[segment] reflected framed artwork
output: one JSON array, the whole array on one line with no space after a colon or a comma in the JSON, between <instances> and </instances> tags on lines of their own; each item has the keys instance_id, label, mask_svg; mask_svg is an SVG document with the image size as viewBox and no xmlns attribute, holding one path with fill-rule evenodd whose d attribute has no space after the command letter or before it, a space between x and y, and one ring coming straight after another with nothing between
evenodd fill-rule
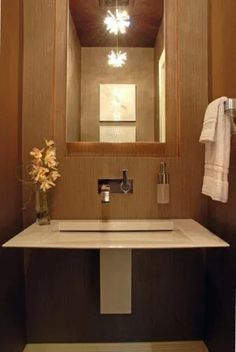
<instances>
[{"instance_id":1,"label":"reflected framed artwork","mask_svg":"<svg viewBox=\"0 0 236 352\"><path fill-rule=\"evenodd\" d=\"M100 122L136 122L136 84L100 84Z\"/></svg>"}]
</instances>

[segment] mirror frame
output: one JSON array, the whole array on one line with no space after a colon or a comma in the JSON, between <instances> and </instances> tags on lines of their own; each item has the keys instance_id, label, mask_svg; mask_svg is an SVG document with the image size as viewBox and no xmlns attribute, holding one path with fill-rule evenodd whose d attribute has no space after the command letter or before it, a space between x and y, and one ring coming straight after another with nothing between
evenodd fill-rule
<instances>
[{"instance_id":1,"label":"mirror frame","mask_svg":"<svg viewBox=\"0 0 236 352\"><path fill-rule=\"evenodd\" d=\"M165 40L166 62L166 87L169 87L166 90L166 143L150 142L120 143L82 142L66 142L66 115L63 119L63 132L65 144L65 154L69 156L124 156L133 157L137 156L158 157L175 157L180 155L180 124L179 101L179 32L178 15L179 13L178 0L164 0L164 32ZM64 51L68 45L64 45Z\"/></svg>"}]
</instances>

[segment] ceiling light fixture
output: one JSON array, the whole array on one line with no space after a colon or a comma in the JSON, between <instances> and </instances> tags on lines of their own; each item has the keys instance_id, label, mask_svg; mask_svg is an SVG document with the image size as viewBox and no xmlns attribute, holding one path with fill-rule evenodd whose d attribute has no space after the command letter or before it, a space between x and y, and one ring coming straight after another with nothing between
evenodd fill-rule
<instances>
[{"instance_id":1,"label":"ceiling light fixture","mask_svg":"<svg viewBox=\"0 0 236 352\"><path fill-rule=\"evenodd\" d=\"M116 52L113 49L108 55L108 64L111 66L118 68L122 67L126 62L127 60L127 53L125 52L120 51L120 50Z\"/></svg>"},{"instance_id":2,"label":"ceiling light fixture","mask_svg":"<svg viewBox=\"0 0 236 352\"><path fill-rule=\"evenodd\" d=\"M106 25L106 29L111 33L117 35L120 33L123 34L127 31L126 30L130 25L130 17L127 11L119 11L117 8L114 15L110 10L108 10L107 15L107 16L104 21L104 22Z\"/></svg>"}]
</instances>

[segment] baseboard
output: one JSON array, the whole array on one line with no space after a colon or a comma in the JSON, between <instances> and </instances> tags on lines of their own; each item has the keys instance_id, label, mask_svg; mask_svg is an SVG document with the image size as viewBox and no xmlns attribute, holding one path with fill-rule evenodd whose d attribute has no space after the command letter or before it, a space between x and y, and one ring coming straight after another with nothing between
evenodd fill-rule
<instances>
[{"instance_id":1,"label":"baseboard","mask_svg":"<svg viewBox=\"0 0 236 352\"><path fill-rule=\"evenodd\" d=\"M23 352L209 352L205 345L202 341L184 341L182 342L165 342L143 343L108 343L88 344L90 343L82 344L28 344Z\"/></svg>"}]
</instances>

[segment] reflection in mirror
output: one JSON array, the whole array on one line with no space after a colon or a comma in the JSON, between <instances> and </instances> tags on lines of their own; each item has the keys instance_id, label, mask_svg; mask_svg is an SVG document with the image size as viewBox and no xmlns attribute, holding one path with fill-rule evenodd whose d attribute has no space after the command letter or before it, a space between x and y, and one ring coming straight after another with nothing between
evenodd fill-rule
<instances>
[{"instance_id":1,"label":"reflection in mirror","mask_svg":"<svg viewBox=\"0 0 236 352\"><path fill-rule=\"evenodd\" d=\"M68 18L67 59L67 120L66 133L68 142L82 141L99 142L165 142L165 67L164 0L92 0L88 1L78 0L70 0L70 10Z\"/></svg>"}]
</instances>

